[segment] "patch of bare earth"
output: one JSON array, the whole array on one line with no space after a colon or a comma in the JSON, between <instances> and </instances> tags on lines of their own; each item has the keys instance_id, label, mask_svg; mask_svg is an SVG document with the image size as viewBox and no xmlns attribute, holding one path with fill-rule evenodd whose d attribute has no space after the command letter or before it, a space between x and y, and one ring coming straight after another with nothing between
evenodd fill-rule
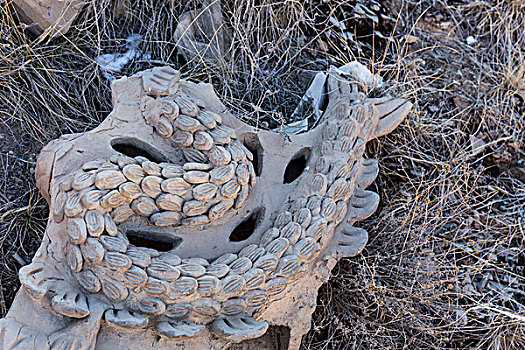
<instances>
[{"instance_id":1,"label":"patch of bare earth","mask_svg":"<svg viewBox=\"0 0 525 350\"><path fill-rule=\"evenodd\" d=\"M360 225L369 231L370 240L361 256L342 260L333 271L333 278L321 290L311 332L303 340L303 349L525 349L525 1L466 1L289 1L249 0L223 1L225 24L231 32L235 58L226 65L215 66L201 62L185 62L177 53L173 36L180 14L199 5L199 1L135 1L125 17L115 17L111 0L101 0L86 7L66 37L54 40L32 35L18 22L9 1L0 5L0 263L0 315L5 315L18 287L17 270L30 261L40 243L47 222L47 204L37 192L33 177L36 156L43 145L64 133L81 132L96 126L111 110L108 80L95 61L100 54L125 51L126 37L136 32L144 37L138 49L143 54L113 76L117 77L166 63L182 70L187 78L213 83L225 104L240 117L267 129L290 123L290 116L316 72L357 59L388 80L385 90L370 92L374 95L401 95L414 101L414 110L395 132L370 144L366 154L380 160L380 175L372 187L382 197L378 212Z\"/></svg>"}]
</instances>

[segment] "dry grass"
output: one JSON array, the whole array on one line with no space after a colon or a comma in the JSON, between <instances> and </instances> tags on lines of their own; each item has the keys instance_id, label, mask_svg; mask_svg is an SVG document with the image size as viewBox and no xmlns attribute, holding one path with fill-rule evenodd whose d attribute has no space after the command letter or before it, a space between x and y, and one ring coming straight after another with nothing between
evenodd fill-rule
<instances>
[{"instance_id":1,"label":"dry grass","mask_svg":"<svg viewBox=\"0 0 525 350\"><path fill-rule=\"evenodd\" d=\"M236 56L232 62L217 67L201 62L186 63L177 55L173 35L179 14L195 6L195 2L135 2L128 18L114 18L111 1L103 0L87 7L65 38L52 41L30 35L16 21L9 2L0 6L0 164L2 168L0 179L0 313L4 315L18 287L16 274L21 265L31 260L45 229L47 209L32 180L36 155L44 144L63 133L80 132L95 126L110 112L109 84L94 60L100 53L124 51L126 36L138 32L145 38L138 48L151 57L134 60L121 74L129 74L159 64L171 64L195 80L212 82L229 108L243 117L267 128L284 124L316 71L357 59L371 66L390 82L385 93L404 95L416 103L412 114L394 133L369 145L368 154L381 160L380 174L373 187L382 197L377 213L361 225L370 231L370 242L361 256L341 261L334 270L334 277L321 291L311 331L303 341L304 349L446 349L450 348L525 349L525 4L524 0L487 2L390 0L378 2L391 19L380 18L378 24L355 17L353 1L301 1L237 0L224 4L226 23L232 32ZM342 31L328 20L332 16L343 22L357 40L344 40L337 36ZM410 45L403 39L407 33L419 39ZM468 46L466 37L473 36L479 42Z\"/></svg>"}]
</instances>

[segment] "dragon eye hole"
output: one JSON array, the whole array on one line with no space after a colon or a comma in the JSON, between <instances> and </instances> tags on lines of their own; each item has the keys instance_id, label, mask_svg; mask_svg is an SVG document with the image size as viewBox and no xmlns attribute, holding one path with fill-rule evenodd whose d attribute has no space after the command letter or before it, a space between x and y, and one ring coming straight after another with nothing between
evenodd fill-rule
<instances>
[{"instance_id":1,"label":"dragon eye hole","mask_svg":"<svg viewBox=\"0 0 525 350\"><path fill-rule=\"evenodd\" d=\"M259 139L257 135L253 133L246 133L241 136L242 143L253 155L253 164L256 176L260 176L262 172L263 160L263 149Z\"/></svg>"},{"instance_id":2,"label":"dragon eye hole","mask_svg":"<svg viewBox=\"0 0 525 350\"><path fill-rule=\"evenodd\" d=\"M134 138L118 138L111 141L111 147L116 151L120 153L133 158L139 156L145 157L151 161L159 163L167 160L160 152L150 145L138 139Z\"/></svg>"},{"instance_id":3,"label":"dragon eye hole","mask_svg":"<svg viewBox=\"0 0 525 350\"><path fill-rule=\"evenodd\" d=\"M255 230L263 220L265 211L264 208L259 208L254 210L252 214L246 219L241 222L231 233L229 239L233 242L238 242L243 241L249 238L253 234Z\"/></svg>"},{"instance_id":4,"label":"dragon eye hole","mask_svg":"<svg viewBox=\"0 0 525 350\"><path fill-rule=\"evenodd\" d=\"M291 183L297 179L303 173L306 168L307 163L310 155L311 149L309 148L303 148L292 157L285 170L284 174L283 183L286 184Z\"/></svg>"},{"instance_id":5,"label":"dragon eye hole","mask_svg":"<svg viewBox=\"0 0 525 350\"><path fill-rule=\"evenodd\" d=\"M160 252L166 252L174 249L178 247L183 241L181 237L173 236L166 236L154 235L150 232L143 230L133 230L131 229L126 231L126 236L131 244L137 247L151 248Z\"/></svg>"}]
</instances>

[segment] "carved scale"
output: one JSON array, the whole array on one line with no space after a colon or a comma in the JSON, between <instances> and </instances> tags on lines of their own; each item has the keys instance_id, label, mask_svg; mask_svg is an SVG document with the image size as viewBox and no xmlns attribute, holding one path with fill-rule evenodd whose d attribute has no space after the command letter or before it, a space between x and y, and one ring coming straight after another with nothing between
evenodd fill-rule
<instances>
[{"instance_id":1,"label":"carved scale","mask_svg":"<svg viewBox=\"0 0 525 350\"><path fill-rule=\"evenodd\" d=\"M368 233L352 224L374 213L379 200L378 194L365 190L378 174L377 161L362 158L366 142L390 132L401 122L412 106L404 99L370 99L332 71L329 80L329 104L319 126L304 135L287 136L254 129L231 115L217 98L210 85L180 80L180 73L168 67L159 67L119 80L112 85L114 110L98 128L83 134L67 135L45 147L38 160L36 177L39 189L50 204L51 214L42 246L31 264L21 269L20 278L23 286L8 316L1 321L0 341L5 349L114 349L117 336L140 336L132 348L195 347L219 348L263 335L270 325L284 325L291 329L289 348L298 348L302 335L308 330L318 290L339 258L358 254L366 242ZM254 233L243 240L231 240L232 230L251 218L255 223ZM171 249L163 251L130 243L131 236L173 244ZM296 159L303 159L305 168L291 169ZM287 171L298 172L293 178L282 181ZM138 150L148 156L129 156Z\"/></svg>"}]
</instances>

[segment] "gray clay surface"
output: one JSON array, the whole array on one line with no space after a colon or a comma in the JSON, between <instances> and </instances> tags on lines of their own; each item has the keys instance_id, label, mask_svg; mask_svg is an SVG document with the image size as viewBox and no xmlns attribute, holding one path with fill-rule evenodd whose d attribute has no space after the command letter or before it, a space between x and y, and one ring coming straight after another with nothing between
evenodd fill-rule
<instances>
[{"instance_id":1,"label":"gray clay surface","mask_svg":"<svg viewBox=\"0 0 525 350\"><path fill-rule=\"evenodd\" d=\"M242 122L227 111L209 84L196 84L180 79L180 73L168 67L159 67L114 81L112 86L114 111L94 130L81 134L65 135L46 146L39 156L36 174L38 187L50 206L50 217L42 244L31 264L20 270L21 288L6 318L0 321L0 344L3 349L189 349L298 348L303 334L309 330L311 315L315 308L318 288L327 280L338 259L359 254L367 240L367 232L352 225L374 213L379 200L378 194L366 190L378 173L377 161L363 158L366 141L390 133L409 112L412 103L398 98L372 99L357 91L356 87L331 70L328 81L329 103L318 126L303 135L285 135L256 129Z\"/></svg>"}]
</instances>

